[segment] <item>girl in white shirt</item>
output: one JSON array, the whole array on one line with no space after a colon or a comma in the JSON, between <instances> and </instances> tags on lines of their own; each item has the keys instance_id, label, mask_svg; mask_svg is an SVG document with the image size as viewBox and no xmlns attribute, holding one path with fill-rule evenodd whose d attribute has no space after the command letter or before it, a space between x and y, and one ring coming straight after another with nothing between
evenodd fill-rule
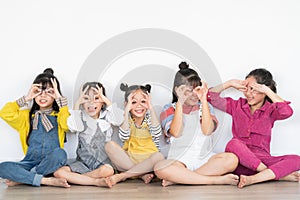
<instances>
[{"instance_id":1,"label":"girl in white shirt","mask_svg":"<svg viewBox=\"0 0 300 200\"><path fill-rule=\"evenodd\" d=\"M114 170L104 148L106 142L110 141L113 132L112 125L119 126L123 120L123 112L119 109L105 96L105 89L101 83L97 82L87 82L82 87L79 98L74 106L74 110L70 111L71 115L68 119L68 126L71 132L75 132L78 133L78 146L76 152L77 156L75 161L57 170L54 175L57 177L64 177L70 183L82 185L89 185L111 187L110 179L105 178L114 174Z\"/></svg>"}]
</instances>

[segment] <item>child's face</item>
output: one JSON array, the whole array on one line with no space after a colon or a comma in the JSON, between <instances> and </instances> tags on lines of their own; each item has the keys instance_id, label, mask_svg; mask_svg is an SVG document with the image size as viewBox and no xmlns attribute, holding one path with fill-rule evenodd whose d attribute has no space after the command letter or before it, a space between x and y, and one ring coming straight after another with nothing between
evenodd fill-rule
<instances>
[{"instance_id":1,"label":"child's face","mask_svg":"<svg viewBox=\"0 0 300 200\"><path fill-rule=\"evenodd\" d=\"M187 97L185 102L184 103L185 105L190 106L194 106L198 104L199 100L195 92L193 92L193 88L194 90L193 86L186 86L185 88L184 95Z\"/></svg>"},{"instance_id":2,"label":"child's face","mask_svg":"<svg viewBox=\"0 0 300 200\"><path fill-rule=\"evenodd\" d=\"M257 106L261 107L263 104L265 100L266 95L257 91L253 90L253 88L251 86L252 84L257 83L256 79L254 77L250 76L244 81L246 81L246 85L247 89L244 93L245 96L247 100L249 105L252 106Z\"/></svg>"},{"instance_id":3,"label":"child's face","mask_svg":"<svg viewBox=\"0 0 300 200\"><path fill-rule=\"evenodd\" d=\"M46 89L41 89L38 91L37 92L41 93L37 96L35 98L36 103L39 105L41 111L42 110L46 110L52 108L53 103L55 99L50 95L54 95L54 90L48 83Z\"/></svg>"},{"instance_id":4,"label":"child's face","mask_svg":"<svg viewBox=\"0 0 300 200\"><path fill-rule=\"evenodd\" d=\"M101 109L104 104L105 103L101 101L98 94L91 88L87 91L86 96L87 94L87 96L85 100L87 100L84 104L83 102L83 107L86 113L91 117L95 119L99 118Z\"/></svg>"},{"instance_id":5,"label":"child's face","mask_svg":"<svg viewBox=\"0 0 300 200\"><path fill-rule=\"evenodd\" d=\"M143 118L145 115L148 108L147 103L146 94L141 90L137 90L134 95L132 101L132 110L131 108L130 112L133 117L139 118Z\"/></svg>"}]
</instances>

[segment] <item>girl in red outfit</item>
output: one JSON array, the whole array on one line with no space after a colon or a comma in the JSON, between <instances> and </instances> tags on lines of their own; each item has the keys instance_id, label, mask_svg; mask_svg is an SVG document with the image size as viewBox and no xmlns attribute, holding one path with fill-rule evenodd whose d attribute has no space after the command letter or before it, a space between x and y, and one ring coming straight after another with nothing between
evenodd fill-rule
<instances>
[{"instance_id":1,"label":"girl in red outfit","mask_svg":"<svg viewBox=\"0 0 300 200\"><path fill-rule=\"evenodd\" d=\"M236 174L240 175L240 181L238 185L239 188L256 183L271 180L278 180L299 181L300 174L296 171L300 169L300 156L296 155L275 156L271 156L270 151L271 131L275 121L285 119L289 117L293 114L293 109L289 106L290 102L284 100L276 94L276 84L271 73L265 69L260 68L252 71L247 75L245 80L230 80L211 89L209 93L211 104L221 110L232 116L232 130L233 138L228 142L225 152L231 152L237 155L239 159L239 164L235 171ZM235 100L229 97L225 98L220 98L220 92L231 87L243 92L246 97Z\"/></svg>"}]
</instances>

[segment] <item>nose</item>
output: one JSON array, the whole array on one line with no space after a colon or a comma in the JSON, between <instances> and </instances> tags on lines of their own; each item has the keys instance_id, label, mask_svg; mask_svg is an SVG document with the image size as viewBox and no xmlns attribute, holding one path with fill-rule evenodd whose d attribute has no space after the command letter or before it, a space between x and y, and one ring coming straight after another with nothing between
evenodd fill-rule
<instances>
[{"instance_id":1,"label":"nose","mask_svg":"<svg viewBox=\"0 0 300 200\"><path fill-rule=\"evenodd\" d=\"M44 90L42 90L40 95L43 96L45 96L46 95L46 91Z\"/></svg>"}]
</instances>

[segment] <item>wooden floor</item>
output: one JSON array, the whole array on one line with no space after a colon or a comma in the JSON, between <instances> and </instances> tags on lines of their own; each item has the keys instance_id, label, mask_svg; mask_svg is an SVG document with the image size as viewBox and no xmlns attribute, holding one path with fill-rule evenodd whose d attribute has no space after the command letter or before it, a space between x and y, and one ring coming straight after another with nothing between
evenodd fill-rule
<instances>
[{"instance_id":1,"label":"wooden floor","mask_svg":"<svg viewBox=\"0 0 300 200\"><path fill-rule=\"evenodd\" d=\"M207 185L197 186L177 185L173 185L165 188L161 187L160 182L156 181L147 185L139 180L130 180L117 184L112 189L87 186L79 186L73 185L69 188L47 187L49 186L36 187L21 185L13 187L7 187L4 182L0 178L0 199L7 200L21 200L19 199L41 200L76 199L121 199L149 199L153 200L168 199L176 200L177 199L183 199L187 200L194 199L243 199L259 200L278 199L300 199L300 184L293 182L276 182L278 181L257 184L240 189L234 186L220 185Z\"/></svg>"}]
</instances>

